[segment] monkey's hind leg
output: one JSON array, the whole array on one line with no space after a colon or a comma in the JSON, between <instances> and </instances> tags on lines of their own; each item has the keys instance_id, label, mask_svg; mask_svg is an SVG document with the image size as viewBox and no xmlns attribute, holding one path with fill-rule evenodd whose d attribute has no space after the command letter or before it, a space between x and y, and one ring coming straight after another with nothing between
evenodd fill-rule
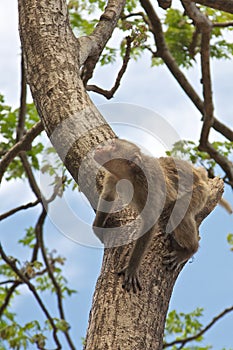
<instances>
[{"instance_id":1,"label":"monkey's hind leg","mask_svg":"<svg viewBox=\"0 0 233 350\"><path fill-rule=\"evenodd\" d=\"M184 263L188 261L197 251L199 247L199 236L197 227L194 218L190 215L186 214L186 216L178 226L173 232L172 237L172 241L171 246L172 244L173 251L163 256L163 261L164 265L166 265L168 269L176 269Z\"/></svg>"}]
</instances>

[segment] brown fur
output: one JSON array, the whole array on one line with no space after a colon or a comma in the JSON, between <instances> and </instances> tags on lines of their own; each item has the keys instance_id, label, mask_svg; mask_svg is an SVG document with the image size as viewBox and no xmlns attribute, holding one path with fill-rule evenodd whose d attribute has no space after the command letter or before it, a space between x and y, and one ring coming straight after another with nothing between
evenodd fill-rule
<instances>
[{"instance_id":1,"label":"brown fur","mask_svg":"<svg viewBox=\"0 0 233 350\"><path fill-rule=\"evenodd\" d=\"M124 275L123 287L128 291L132 288L135 293L137 289L141 290L141 286L138 274L139 267L147 247L151 239L152 233L158 229L158 220L163 210L170 206L174 207L167 226L168 233L171 233L176 243L176 249L164 257L164 263L172 268L175 268L186 261L198 250L199 244L199 234L195 219L196 214L201 211L206 202L208 193L208 178L204 169L192 167L188 162L170 157L166 157L157 159L143 154L137 146L125 140L116 139L99 148L95 152L94 159L108 171L104 179L103 188L99 201L95 219L93 225L93 229L100 239L104 242L104 233L102 234L100 228L104 228L109 215L109 211L117 195L116 188L117 182L122 179L126 179L130 181L134 188L131 205L134 206L142 218L142 223L139 234L127 266L118 273ZM108 209L106 203L112 203Z\"/></svg>"}]
</instances>

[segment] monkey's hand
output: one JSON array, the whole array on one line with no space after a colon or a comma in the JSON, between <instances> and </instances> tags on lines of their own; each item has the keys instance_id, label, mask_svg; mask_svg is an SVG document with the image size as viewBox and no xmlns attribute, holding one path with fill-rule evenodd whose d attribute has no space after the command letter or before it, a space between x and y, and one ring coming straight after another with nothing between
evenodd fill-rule
<instances>
[{"instance_id":1,"label":"monkey's hand","mask_svg":"<svg viewBox=\"0 0 233 350\"><path fill-rule=\"evenodd\" d=\"M118 272L118 276L123 275L123 281L122 286L128 293L131 289L132 288L134 293L137 293L137 289L139 291L143 290L142 289L140 281L137 270L133 269L132 269L128 266Z\"/></svg>"}]
</instances>

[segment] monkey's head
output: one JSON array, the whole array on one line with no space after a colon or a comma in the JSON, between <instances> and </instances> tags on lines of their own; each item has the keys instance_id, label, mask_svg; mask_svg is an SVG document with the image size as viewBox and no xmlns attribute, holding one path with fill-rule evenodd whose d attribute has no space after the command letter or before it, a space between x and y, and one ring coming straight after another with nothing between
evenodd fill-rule
<instances>
[{"instance_id":1,"label":"monkey's head","mask_svg":"<svg viewBox=\"0 0 233 350\"><path fill-rule=\"evenodd\" d=\"M104 145L99 146L95 151L94 156L95 161L97 162L107 170L114 175L119 178L128 178L131 172L135 172L137 168L140 168L141 162L141 153L139 148L131 142L124 140L116 139L107 141Z\"/></svg>"}]
</instances>

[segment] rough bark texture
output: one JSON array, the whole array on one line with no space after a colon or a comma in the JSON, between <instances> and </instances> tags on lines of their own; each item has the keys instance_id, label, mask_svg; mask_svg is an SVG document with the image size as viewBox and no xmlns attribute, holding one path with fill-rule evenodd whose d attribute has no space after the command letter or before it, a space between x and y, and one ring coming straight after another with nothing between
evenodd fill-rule
<instances>
[{"instance_id":1,"label":"rough bark texture","mask_svg":"<svg viewBox=\"0 0 233 350\"><path fill-rule=\"evenodd\" d=\"M85 350L150 350L159 350L163 348L163 335L166 316L173 288L180 271L170 271L165 268L162 262L162 253L170 249L170 244L169 237L166 238L165 231L166 224L168 220L168 216L165 213L160 222L160 233L155 232L153 241L149 250L144 258L141 268L141 280L143 287L142 292L136 294L125 292L121 286L121 280L115 272L119 271L124 265L128 257L132 244L127 247L107 249L105 251L103 264L101 274L98 280L94 296L86 342ZM209 181L209 199L207 204L203 211L198 214L197 219L198 226L214 208L221 197L223 190L223 182L218 178Z\"/></svg>"},{"instance_id":2,"label":"rough bark texture","mask_svg":"<svg viewBox=\"0 0 233 350\"><path fill-rule=\"evenodd\" d=\"M30 86L35 103L48 135L51 139L57 151L75 180L80 184L83 191L92 202L94 184L90 175L94 170L94 162L86 161L81 178L79 178L79 169L84 158L93 147L102 141L115 136L112 131L88 97L80 76L79 58L84 61L91 51L92 41L86 38L78 42L75 38L69 26L67 10L65 1L51 0L19 0L19 17L20 33L27 71L27 79ZM163 239L164 226L168 217L162 217L160 225L162 235L155 235L151 247L143 261L141 277L144 290L139 294L126 293L121 287L121 279L114 273L122 267L127 259L131 246L108 249L105 252L102 270L97 285L90 317L89 326L85 349L90 350L132 350L161 349L165 318L174 284L179 273L166 271L162 263L161 251L169 248L169 239ZM209 202L204 212L199 215L199 223L203 220L215 206L221 195L223 186L220 180L216 179L210 182L210 193ZM113 20L110 16L103 16L102 20L114 25L121 11L115 12ZM118 2L113 0L111 6L116 6ZM121 221L128 221L126 215ZM96 40L101 40L101 36L97 35ZM120 7L124 3L119 1ZM91 60L93 66L95 61Z\"/></svg>"},{"instance_id":3,"label":"rough bark texture","mask_svg":"<svg viewBox=\"0 0 233 350\"><path fill-rule=\"evenodd\" d=\"M114 136L114 134L89 98L86 92L80 77L79 56L80 51L78 41L74 36L69 25L68 14L65 1L40 1L39 6L37 0L26 0L24 1L19 1L19 21L22 46L27 69L27 80L30 86L33 98L40 116L43 122L46 131L57 151L75 180L78 182L78 170L83 159L92 148L100 142ZM84 191L88 189L90 184L86 180ZM88 167L92 166L88 163Z\"/></svg>"},{"instance_id":4,"label":"rough bark texture","mask_svg":"<svg viewBox=\"0 0 233 350\"><path fill-rule=\"evenodd\" d=\"M199 4L214 8L219 10L231 13L233 13L233 1L231 0L223 0L225 1L219 0L196 0L193 2L199 3Z\"/></svg>"}]
</instances>

